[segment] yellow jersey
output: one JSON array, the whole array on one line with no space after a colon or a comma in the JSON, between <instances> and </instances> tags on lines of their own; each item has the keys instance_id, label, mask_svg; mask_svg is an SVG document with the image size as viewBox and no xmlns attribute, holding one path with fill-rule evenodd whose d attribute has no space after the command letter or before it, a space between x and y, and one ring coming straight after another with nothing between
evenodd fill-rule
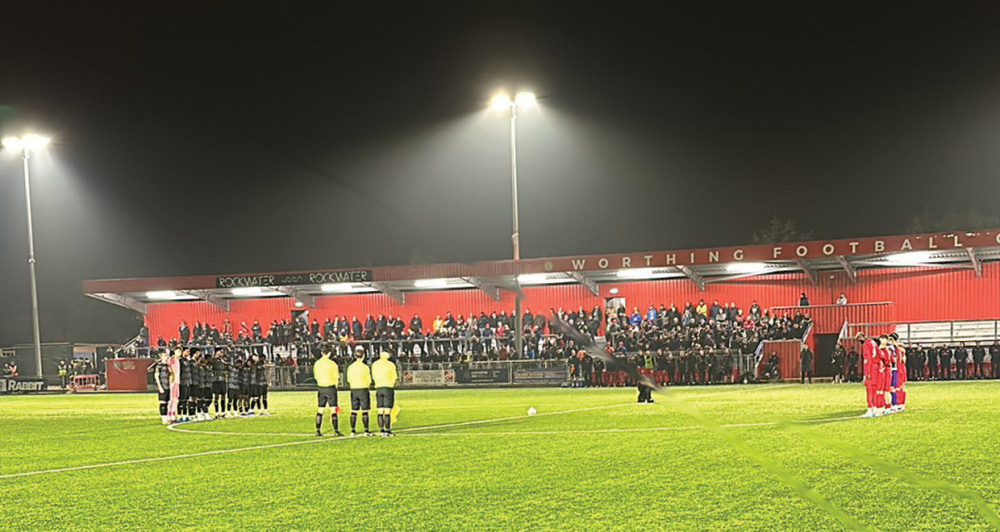
<instances>
[{"instance_id":1,"label":"yellow jersey","mask_svg":"<svg viewBox=\"0 0 1000 532\"><path fill-rule=\"evenodd\" d=\"M347 379L349 387L353 390L368 389L372 381L372 376L369 367L361 359L357 359L347 367Z\"/></svg>"},{"instance_id":2,"label":"yellow jersey","mask_svg":"<svg viewBox=\"0 0 1000 532\"><path fill-rule=\"evenodd\" d=\"M339 385L339 368L334 361L327 357L322 357L313 365L313 371L318 387L333 387Z\"/></svg>"},{"instance_id":3,"label":"yellow jersey","mask_svg":"<svg viewBox=\"0 0 1000 532\"><path fill-rule=\"evenodd\" d=\"M390 361L387 353L382 353L379 360L375 361L372 365L371 369L372 375L376 388L394 388L398 378L397 370L395 364Z\"/></svg>"}]
</instances>

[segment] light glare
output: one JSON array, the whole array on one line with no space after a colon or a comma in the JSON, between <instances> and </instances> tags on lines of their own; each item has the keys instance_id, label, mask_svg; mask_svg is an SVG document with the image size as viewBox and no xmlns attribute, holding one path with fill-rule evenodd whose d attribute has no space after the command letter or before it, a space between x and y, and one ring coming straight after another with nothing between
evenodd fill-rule
<instances>
[{"instance_id":1,"label":"light glare","mask_svg":"<svg viewBox=\"0 0 1000 532\"><path fill-rule=\"evenodd\" d=\"M536 97L533 92L521 92L516 95L515 102L519 108L526 109L535 106L537 102Z\"/></svg>"},{"instance_id":2,"label":"light glare","mask_svg":"<svg viewBox=\"0 0 1000 532\"><path fill-rule=\"evenodd\" d=\"M234 296L257 296L263 293L262 289L259 287L240 287L231 289Z\"/></svg>"},{"instance_id":3,"label":"light glare","mask_svg":"<svg viewBox=\"0 0 1000 532\"><path fill-rule=\"evenodd\" d=\"M353 283L330 283L321 285L321 290L325 292L349 292L353 291Z\"/></svg>"},{"instance_id":4,"label":"light glare","mask_svg":"<svg viewBox=\"0 0 1000 532\"><path fill-rule=\"evenodd\" d=\"M619 270L617 273L617 277L625 279L644 279L654 277L656 269L652 268L638 268L634 269Z\"/></svg>"},{"instance_id":5,"label":"light glare","mask_svg":"<svg viewBox=\"0 0 1000 532\"><path fill-rule=\"evenodd\" d=\"M146 293L146 298L153 300L172 300L177 298L177 292L170 290L163 290L161 291L150 291Z\"/></svg>"},{"instance_id":6,"label":"light glare","mask_svg":"<svg viewBox=\"0 0 1000 532\"><path fill-rule=\"evenodd\" d=\"M502 111L510 109L512 102L511 98L506 94L501 93L493 97L491 101L490 106L493 110L498 111Z\"/></svg>"},{"instance_id":7,"label":"light glare","mask_svg":"<svg viewBox=\"0 0 1000 532\"><path fill-rule=\"evenodd\" d=\"M752 273L763 272L766 268L766 264L761 262L734 262L726 265L727 271L735 273Z\"/></svg>"},{"instance_id":8,"label":"light glare","mask_svg":"<svg viewBox=\"0 0 1000 532\"><path fill-rule=\"evenodd\" d=\"M932 255L932 253L928 251L914 251L912 252L899 253L887 256L886 259L891 262L902 263L917 263L926 262Z\"/></svg>"},{"instance_id":9,"label":"light glare","mask_svg":"<svg viewBox=\"0 0 1000 532\"><path fill-rule=\"evenodd\" d=\"M548 275L544 273L536 273L532 274L520 274L517 278L519 283L524 284L541 284L545 283L548 279Z\"/></svg>"},{"instance_id":10,"label":"light glare","mask_svg":"<svg viewBox=\"0 0 1000 532\"><path fill-rule=\"evenodd\" d=\"M416 288L442 288L447 286L447 279L441 278L439 279L424 279L418 280L413 283Z\"/></svg>"},{"instance_id":11,"label":"light glare","mask_svg":"<svg viewBox=\"0 0 1000 532\"><path fill-rule=\"evenodd\" d=\"M2 144L5 149L12 151L21 151L25 145L20 138L16 137L6 137L2 139Z\"/></svg>"}]
</instances>

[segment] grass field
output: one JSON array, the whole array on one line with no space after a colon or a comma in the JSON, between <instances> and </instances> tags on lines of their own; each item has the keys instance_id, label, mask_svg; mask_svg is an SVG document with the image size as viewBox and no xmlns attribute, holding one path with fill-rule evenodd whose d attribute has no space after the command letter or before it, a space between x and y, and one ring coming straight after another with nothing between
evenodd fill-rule
<instances>
[{"instance_id":1,"label":"grass field","mask_svg":"<svg viewBox=\"0 0 1000 532\"><path fill-rule=\"evenodd\" d=\"M879 530L983 530L996 528L1000 497L1000 382L909 384L908 412L877 419L857 419L864 394L860 385L835 385L678 388L656 395L656 405L635 405L633 389L554 389L401 391L396 394L402 408L394 439L313 437L314 393L271 393L271 417L185 424L176 432L159 425L154 395L7 396L0 398L0 529L233 529L244 530L473 529L826 530L861 526ZM526 417L527 407L534 406L540 415Z\"/></svg>"}]
</instances>

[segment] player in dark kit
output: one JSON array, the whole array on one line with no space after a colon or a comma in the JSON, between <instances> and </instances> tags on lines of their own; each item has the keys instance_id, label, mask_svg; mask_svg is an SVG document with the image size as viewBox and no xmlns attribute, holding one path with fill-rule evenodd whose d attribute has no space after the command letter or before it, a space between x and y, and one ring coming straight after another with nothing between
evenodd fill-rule
<instances>
[{"instance_id":1,"label":"player in dark kit","mask_svg":"<svg viewBox=\"0 0 1000 532\"><path fill-rule=\"evenodd\" d=\"M212 399L213 374L210 362L207 356L201 359L201 374L202 378L200 402L201 416L202 420L210 420L211 418L209 411Z\"/></svg>"},{"instance_id":2,"label":"player in dark kit","mask_svg":"<svg viewBox=\"0 0 1000 532\"><path fill-rule=\"evenodd\" d=\"M239 407L240 415L247 416L253 415L249 408L250 398L250 389L252 369L251 361L247 360L239 366Z\"/></svg>"},{"instance_id":3,"label":"player in dark kit","mask_svg":"<svg viewBox=\"0 0 1000 532\"><path fill-rule=\"evenodd\" d=\"M266 365L266 361L263 356L255 355L257 359L257 363L255 367L258 386L258 405L261 409L263 415L269 415L268 406L268 389L269 385L268 380L268 369Z\"/></svg>"},{"instance_id":4,"label":"player in dark kit","mask_svg":"<svg viewBox=\"0 0 1000 532\"><path fill-rule=\"evenodd\" d=\"M226 416L231 417L235 416L239 410L238 409L240 398L240 377L242 362L238 357L232 365L228 365L228 382L227 389L228 397L227 412Z\"/></svg>"},{"instance_id":5,"label":"player in dark kit","mask_svg":"<svg viewBox=\"0 0 1000 532\"><path fill-rule=\"evenodd\" d=\"M256 414L259 409L260 394L259 375L257 368L259 362L256 356L252 355L248 360L249 374L248 399L249 402L248 409L251 414Z\"/></svg>"},{"instance_id":6,"label":"player in dark kit","mask_svg":"<svg viewBox=\"0 0 1000 532\"><path fill-rule=\"evenodd\" d=\"M158 361L150 366L148 371L154 373L155 382L157 387L159 408L162 424L169 424L169 418L167 414L171 376L171 371L169 359L169 355L165 350L157 349Z\"/></svg>"},{"instance_id":7,"label":"player in dark kit","mask_svg":"<svg viewBox=\"0 0 1000 532\"><path fill-rule=\"evenodd\" d=\"M199 401L202 394L201 386L202 378L201 357L199 352L194 349L191 350L192 355L190 360L191 384L189 389L188 404L188 409L190 420L197 421L201 420L200 403Z\"/></svg>"},{"instance_id":8,"label":"player in dark kit","mask_svg":"<svg viewBox=\"0 0 1000 532\"><path fill-rule=\"evenodd\" d=\"M178 407L178 422L185 422L190 420L188 408L188 404L190 396L191 380L191 371L190 350L184 349L181 354L180 365Z\"/></svg>"},{"instance_id":9,"label":"player in dark kit","mask_svg":"<svg viewBox=\"0 0 1000 532\"><path fill-rule=\"evenodd\" d=\"M226 378L228 371L228 365L224 359L224 350L220 349L216 351L211 363L212 381L212 389L211 389L215 412L215 418L217 419L225 416L227 387Z\"/></svg>"}]
</instances>

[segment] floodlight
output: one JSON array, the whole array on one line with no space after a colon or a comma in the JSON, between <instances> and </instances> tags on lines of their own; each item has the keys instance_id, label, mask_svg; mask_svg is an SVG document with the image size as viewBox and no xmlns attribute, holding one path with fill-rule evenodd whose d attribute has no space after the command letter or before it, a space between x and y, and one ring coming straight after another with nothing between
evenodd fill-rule
<instances>
[{"instance_id":1,"label":"floodlight","mask_svg":"<svg viewBox=\"0 0 1000 532\"><path fill-rule=\"evenodd\" d=\"M536 97L533 92L521 92L516 95L515 100L516 105L520 108L524 109L529 108L535 106L537 102Z\"/></svg>"},{"instance_id":2,"label":"floodlight","mask_svg":"<svg viewBox=\"0 0 1000 532\"><path fill-rule=\"evenodd\" d=\"M502 111L510 109L512 102L511 98L507 94L501 93L494 96L491 101L490 106L493 110L498 111Z\"/></svg>"}]
</instances>

